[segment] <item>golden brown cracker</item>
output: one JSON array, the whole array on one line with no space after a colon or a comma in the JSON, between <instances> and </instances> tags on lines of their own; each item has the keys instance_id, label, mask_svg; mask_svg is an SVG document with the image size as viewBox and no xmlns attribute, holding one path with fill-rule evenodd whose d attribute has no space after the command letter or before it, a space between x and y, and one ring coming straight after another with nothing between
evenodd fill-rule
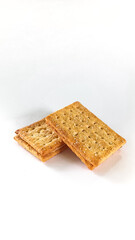
<instances>
[{"instance_id":1,"label":"golden brown cracker","mask_svg":"<svg viewBox=\"0 0 135 240\"><path fill-rule=\"evenodd\" d=\"M65 146L59 148L54 151L47 154L48 155L43 156L39 153L26 142L25 141L21 139L19 135L16 135L14 138L21 146L32 154L39 159L44 162L56 155L61 152L64 151L65 147L66 149L66 145L63 145Z\"/></svg>"},{"instance_id":2,"label":"golden brown cracker","mask_svg":"<svg viewBox=\"0 0 135 240\"><path fill-rule=\"evenodd\" d=\"M20 138L23 140L31 146L37 152L42 155L42 157L48 154L49 154L57 149L62 147L65 145L64 143L52 128L46 123L46 119L45 118L41 120L30 125L20 129L15 132L20 136Z\"/></svg>"},{"instance_id":3,"label":"golden brown cracker","mask_svg":"<svg viewBox=\"0 0 135 240\"><path fill-rule=\"evenodd\" d=\"M101 163L113 153L126 143L126 140L119 135L108 126L91 112L86 108L79 102L76 102L50 115L46 119L47 123L54 129L61 138L84 163L91 169L95 168L97 166Z\"/></svg>"}]
</instances>

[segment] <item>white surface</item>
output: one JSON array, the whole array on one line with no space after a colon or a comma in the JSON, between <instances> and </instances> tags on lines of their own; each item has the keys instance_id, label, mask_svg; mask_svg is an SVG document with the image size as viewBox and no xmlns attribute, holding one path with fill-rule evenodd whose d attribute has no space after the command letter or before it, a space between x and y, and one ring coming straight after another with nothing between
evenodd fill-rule
<instances>
[{"instance_id":1,"label":"white surface","mask_svg":"<svg viewBox=\"0 0 135 240\"><path fill-rule=\"evenodd\" d=\"M0 239L29 240L44 239L49 240L90 239L94 240L102 239L106 240L110 239L135 239L134 223L135 219L135 155L134 151L135 145L135 89L135 26L134 1L124 1L120 0L108 1L79 1L35 0L15 1L0 1L0 113L1 134L0 143L1 148L0 163ZM52 112L77 100L81 102L120 134L127 139L127 144L104 163L91 173L69 149L43 164L17 144L13 139L15 130L40 119Z\"/></svg>"}]
</instances>

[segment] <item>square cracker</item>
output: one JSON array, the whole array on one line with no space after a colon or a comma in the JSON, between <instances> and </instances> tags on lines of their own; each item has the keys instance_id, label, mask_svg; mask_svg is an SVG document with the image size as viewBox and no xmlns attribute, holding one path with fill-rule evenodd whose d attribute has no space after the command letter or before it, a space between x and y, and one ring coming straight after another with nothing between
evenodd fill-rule
<instances>
[{"instance_id":1,"label":"square cracker","mask_svg":"<svg viewBox=\"0 0 135 240\"><path fill-rule=\"evenodd\" d=\"M87 109L79 102L76 102L50 115L46 119L47 123L56 131L61 138L71 149L87 166L91 170L98 166L100 164L113 153L126 143L126 140L119 135Z\"/></svg>"},{"instance_id":2,"label":"square cracker","mask_svg":"<svg viewBox=\"0 0 135 240\"><path fill-rule=\"evenodd\" d=\"M30 125L20 129L16 131L17 136L15 138L16 141L21 145L35 156L39 158L40 160L45 161L47 160L58 153L62 151L66 148L66 145L64 143L56 133L56 132L51 129L46 122L46 120L45 118L41 120Z\"/></svg>"}]
</instances>

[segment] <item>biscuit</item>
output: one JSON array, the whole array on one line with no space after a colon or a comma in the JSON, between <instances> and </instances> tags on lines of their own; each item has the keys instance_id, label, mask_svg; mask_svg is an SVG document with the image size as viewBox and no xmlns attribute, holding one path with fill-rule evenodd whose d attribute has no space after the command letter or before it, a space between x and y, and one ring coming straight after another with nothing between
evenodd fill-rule
<instances>
[{"instance_id":1,"label":"biscuit","mask_svg":"<svg viewBox=\"0 0 135 240\"><path fill-rule=\"evenodd\" d=\"M65 147L66 149L66 145L64 145L64 146L57 149L54 150L56 151L51 152L44 156L43 156L39 153L27 143L18 136L20 135L16 135L14 138L21 146L32 154L36 157L43 162L44 162L56 155L61 152L64 151Z\"/></svg>"},{"instance_id":2,"label":"biscuit","mask_svg":"<svg viewBox=\"0 0 135 240\"><path fill-rule=\"evenodd\" d=\"M47 122L56 132L61 138L71 149L87 166L91 170L98 166L100 164L123 145L126 143L126 140L119 135L108 126L91 112L87 109L79 102L76 102L46 117Z\"/></svg>"},{"instance_id":3,"label":"biscuit","mask_svg":"<svg viewBox=\"0 0 135 240\"><path fill-rule=\"evenodd\" d=\"M64 143L56 133L56 132L51 129L46 122L45 118L41 120L30 125L20 129L16 131L17 136L14 138L17 142L30 152L35 156L39 158L40 160L45 161L47 160L58 153L62 151L66 148L66 145Z\"/></svg>"}]
</instances>

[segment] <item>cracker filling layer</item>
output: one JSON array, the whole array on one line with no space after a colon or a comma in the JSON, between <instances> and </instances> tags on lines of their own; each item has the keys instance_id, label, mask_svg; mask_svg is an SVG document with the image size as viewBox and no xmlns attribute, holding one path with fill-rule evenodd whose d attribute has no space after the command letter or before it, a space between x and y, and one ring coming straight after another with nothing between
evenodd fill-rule
<instances>
[{"instance_id":1,"label":"cracker filling layer","mask_svg":"<svg viewBox=\"0 0 135 240\"><path fill-rule=\"evenodd\" d=\"M29 144L25 141L17 134L14 138L18 143L28 151L38 158L42 161L44 161L45 159L45 161L54 156L58 153L63 151L66 147L66 145L65 144L60 147L58 147L54 149L49 153L45 154L47 155L42 155L38 152Z\"/></svg>"}]
</instances>

